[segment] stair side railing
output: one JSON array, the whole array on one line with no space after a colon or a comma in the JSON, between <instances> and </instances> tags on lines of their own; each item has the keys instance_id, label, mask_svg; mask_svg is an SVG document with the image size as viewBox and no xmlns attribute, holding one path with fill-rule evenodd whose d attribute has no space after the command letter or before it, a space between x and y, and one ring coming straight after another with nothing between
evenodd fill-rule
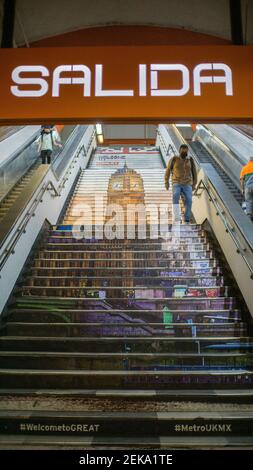
<instances>
[{"instance_id":1,"label":"stair side railing","mask_svg":"<svg viewBox=\"0 0 253 470\"><path fill-rule=\"evenodd\" d=\"M173 141L168 134L168 132L165 126L160 124L157 130L156 141L156 147L158 147L165 167L167 164L170 158L177 154L176 147Z\"/></svg>"}]
</instances>

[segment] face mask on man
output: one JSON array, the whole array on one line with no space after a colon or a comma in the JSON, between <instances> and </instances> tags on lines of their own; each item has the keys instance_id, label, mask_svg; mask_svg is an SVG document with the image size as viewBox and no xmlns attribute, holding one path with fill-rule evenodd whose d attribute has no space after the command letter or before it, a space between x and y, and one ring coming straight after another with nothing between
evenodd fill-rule
<instances>
[{"instance_id":1,"label":"face mask on man","mask_svg":"<svg viewBox=\"0 0 253 470\"><path fill-rule=\"evenodd\" d=\"M180 152L180 156L183 158L186 158L188 153L187 150L183 150Z\"/></svg>"}]
</instances>

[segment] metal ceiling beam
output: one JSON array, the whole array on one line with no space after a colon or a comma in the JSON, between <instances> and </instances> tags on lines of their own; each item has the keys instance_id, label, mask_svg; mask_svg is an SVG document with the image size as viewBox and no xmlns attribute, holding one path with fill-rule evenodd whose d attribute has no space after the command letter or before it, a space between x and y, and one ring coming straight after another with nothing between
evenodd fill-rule
<instances>
[{"instance_id":1,"label":"metal ceiling beam","mask_svg":"<svg viewBox=\"0 0 253 470\"><path fill-rule=\"evenodd\" d=\"M4 0L3 15L2 37L1 46L3 48L12 48L13 46L14 27L15 21L15 8L16 0Z\"/></svg>"},{"instance_id":2,"label":"metal ceiling beam","mask_svg":"<svg viewBox=\"0 0 253 470\"><path fill-rule=\"evenodd\" d=\"M243 34L242 21L241 0L230 0L230 19L231 33L231 37L233 44L238 45L243 45Z\"/></svg>"}]
</instances>

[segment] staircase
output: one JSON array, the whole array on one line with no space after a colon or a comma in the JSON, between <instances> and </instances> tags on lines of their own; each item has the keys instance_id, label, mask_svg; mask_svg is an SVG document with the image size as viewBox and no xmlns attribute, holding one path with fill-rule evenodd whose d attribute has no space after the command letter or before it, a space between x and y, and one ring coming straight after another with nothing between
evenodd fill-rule
<instances>
[{"instance_id":1,"label":"staircase","mask_svg":"<svg viewBox=\"0 0 253 470\"><path fill-rule=\"evenodd\" d=\"M79 398L90 405L86 409L56 412L39 409L32 412L15 409L0 411L0 444L11 438L16 445L27 442L32 445L57 443L76 445L79 439L88 445L140 445L155 446L178 445L194 447L204 445L250 445L253 426L253 409L250 403L253 396L253 343L244 311L241 311L231 285L227 283L223 267L207 232L199 225L171 225L171 193L164 189L163 180L164 168L145 168L145 155L137 157L141 162L137 171L143 179L145 204L158 203L168 207L167 217L170 224L161 237L153 238L149 227L146 238L115 239L84 237L84 228L91 222L83 205L90 204L94 210L95 194L100 197L97 207L97 220L92 212L92 226L104 224L106 217L107 187L116 168L96 169L91 166L81 174L62 221L43 235L33 258L29 261L10 301L5 319L1 326L0 349L0 371L1 395L6 398L29 397ZM74 438L67 430L58 437L56 430L47 436L30 429L20 431L20 421L27 424L59 424L73 422L82 425L87 422L91 428L84 436L80 430ZM208 413L197 409L173 411L169 404L174 401L198 401L215 402ZM231 402L239 404L235 411L214 412L216 404ZM199 426L192 436L186 426ZM246 411L239 406L245 401L249 403ZM159 408L161 401L166 404L166 412ZM132 167L137 166L133 156ZM217 434L215 425L220 426Z\"/></svg>"}]
</instances>

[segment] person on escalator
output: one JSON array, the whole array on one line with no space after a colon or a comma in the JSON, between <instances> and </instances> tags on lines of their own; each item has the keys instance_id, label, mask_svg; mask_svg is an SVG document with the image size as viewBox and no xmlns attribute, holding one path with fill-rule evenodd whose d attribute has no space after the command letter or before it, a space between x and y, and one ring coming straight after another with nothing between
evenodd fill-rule
<instances>
[{"instance_id":1,"label":"person on escalator","mask_svg":"<svg viewBox=\"0 0 253 470\"><path fill-rule=\"evenodd\" d=\"M188 155L188 146L185 144L181 144L179 151L179 155L171 158L168 163L165 173L165 186L168 191L169 187L169 181L171 173L172 175L172 182L173 204L174 222L180 222L180 210L179 201L181 194L184 199L185 209L184 220L185 224L189 224L190 222L192 202L192 192L195 188L197 181L197 173L195 164L193 158Z\"/></svg>"},{"instance_id":2,"label":"person on escalator","mask_svg":"<svg viewBox=\"0 0 253 470\"><path fill-rule=\"evenodd\" d=\"M253 155L251 158L250 156L248 163L244 165L241 171L240 178L241 187L241 191L244 196L246 204L246 212L247 214L251 219L253 222Z\"/></svg>"},{"instance_id":3,"label":"person on escalator","mask_svg":"<svg viewBox=\"0 0 253 470\"><path fill-rule=\"evenodd\" d=\"M37 142L38 142L38 149L40 153L42 162L42 164L50 164L51 162L51 157L53 150L54 147L59 147L61 149L62 145L56 141L53 131L54 130L54 126L43 126L42 125L41 134Z\"/></svg>"}]
</instances>

